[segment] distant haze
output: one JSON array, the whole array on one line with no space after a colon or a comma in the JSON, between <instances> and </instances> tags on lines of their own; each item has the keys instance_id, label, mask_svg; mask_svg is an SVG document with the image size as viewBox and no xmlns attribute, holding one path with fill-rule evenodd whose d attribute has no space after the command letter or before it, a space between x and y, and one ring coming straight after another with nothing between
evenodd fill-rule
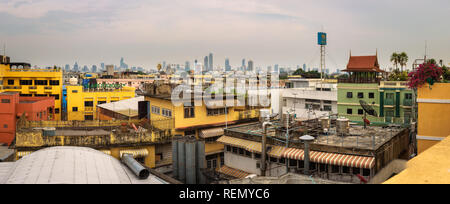
<instances>
[{"instance_id":1,"label":"distant haze","mask_svg":"<svg viewBox=\"0 0 450 204\"><path fill-rule=\"evenodd\" d=\"M394 52L407 52L410 59L408 69L414 58L423 58L427 39L429 56L438 59L443 59L446 64L450 63L450 1L446 0L337 0L160 0L0 0L0 50L7 44L7 55L11 56L13 61L22 61L41 66L73 64L77 61L79 65L119 64L121 56L129 66L142 66L146 68L154 68L163 61L167 63L184 65L186 60L203 62L203 57L214 52L214 65L224 67L225 58L229 58L232 66L239 66L243 58L253 60L256 67L267 67L276 64L293 66L307 64L310 68L319 67L319 48L317 44L317 32L324 31L328 33L327 66L333 70L345 68L351 49L353 55L374 55L377 48L382 68L393 67L388 58Z\"/></svg>"}]
</instances>

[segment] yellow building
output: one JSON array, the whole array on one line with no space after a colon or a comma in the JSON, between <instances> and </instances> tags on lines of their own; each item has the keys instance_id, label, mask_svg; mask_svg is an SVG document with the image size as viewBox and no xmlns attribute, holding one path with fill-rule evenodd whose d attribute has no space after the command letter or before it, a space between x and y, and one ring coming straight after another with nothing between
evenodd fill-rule
<instances>
[{"instance_id":1,"label":"yellow building","mask_svg":"<svg viewBox=\"0 0 450 204\"><path fill-rule=\"evenodd\" d=\"M10 63L5 60L0 63L0 78L1 92L19 92L20 96L37 97L55 97L55 114L56 120L61 120L62 79L62 72L60 68L40 69L32 69L30 64L26 63ZM4 58L2 55L0 58Z\"/></svg>"},{"instance_id":2,"label":"yellow building","mask_svg":"<svg viewBox=\"0 0 450 204\"><path fill-rule=\"evenodd\" d=\"M171 131L171 135L188 136L194 136L198 139L205 140L205 152L208 169L215 169L223 165L223 157L224 145L216 142L219 137L224 135L224 129L226 125L231 126L253 121L259 119L260 111L263 107L252 107L248 106L232 107L225 108L225 103L217 103L213 101L206 102L202 100L201 106L185 106L183 105L177 106L172 103L171 97L158 94L153 95L146 95L145 100L150 102L150 117L151 121L167 121L167 119L173 119L173 128ZM237 100L234 98L233 103L237 104ZM194 104L192 99L192 104Z\"/></svg>"},{"instance_id":3,"label":"yellow building","mask_svg":"<svg viewBox=\"0 0 450 204\"><path fill-rule=\"evenodd\" d=\"M449 160L450 156L450 136L431 147L425 151L421 154L411 160L407 164L407 168L396 176L385 182L385 184L450 184L450 164Z\"/></svg>"},{"instance_id":4,"label":"yellow building","mask_svg":"<svg viewBox=\"0 0 450 204\"><path fill-rule=\"evenodd\" d=\"M70 121L75 120L79 121L86 120L94 120L98 119L97 105L133 98L135 97L135 88L131 87L125 87L117 89L86 89L82 86L67 86L67 119Z\"/></svg>"},{"instance_id":5,"label":"yellow building","mask_svg":"<svg viewBox=\"0 0 450 204\"><path fill-rule=\"evenodd\" d=\"M417 137L418 143L418 150L419 154L423 152L432 146L445 139L450 133L450 83L437 83L430 87L427 84L418 89L418 133Z\"/></svg>"}]
</instances>

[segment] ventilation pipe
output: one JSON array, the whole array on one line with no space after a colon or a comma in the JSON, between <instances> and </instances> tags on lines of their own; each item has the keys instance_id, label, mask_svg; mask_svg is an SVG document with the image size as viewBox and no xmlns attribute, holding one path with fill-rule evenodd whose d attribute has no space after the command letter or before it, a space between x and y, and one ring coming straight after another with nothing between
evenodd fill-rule
<instances>
[{"instance_id":1,"label":"ventilation pipe","mask_svg":"<svg viewBox=\"0 0 450 204\"><path fill-rule=\"evenodd\" d=\"M149 177L150 173L151 172L134 159L132 155L128 154L123 154L122 158L122 162L129 168L130 168L135 175L138 176L139 179L146 179Z\"/></svg>"},{"instance_id":2,"label":"ventilation pipe","mask_svg":"<svg viewBox=\"0 0 450 204\"><path fill-rule=\"evenodd\" d=\"M262 139L262 148L261 165L261 176L266 176L266 153L267 147L266 149L267 131L267 127L269 126L273 126L273 124L274 123L270 122L270 117L267 117L265 122L264 122L262 126L263 126L264 133Z\"/></svg>"},{"instance_id":3,"label":"ventilation pipe","mask_svg":"<svg viewBox=\"0 0 450 204\"><path fill-rule=\"evenodd\" d=\"M303 141L305 145L304 154L305 159L304 160L305 163L304 168L305 166L304 173L305 175L309 175L310 165L310 142L315 140L315 138L309 135L305 135L305 136L300 137L300 141L301 139Z\"/></svg>"}]
</instances>

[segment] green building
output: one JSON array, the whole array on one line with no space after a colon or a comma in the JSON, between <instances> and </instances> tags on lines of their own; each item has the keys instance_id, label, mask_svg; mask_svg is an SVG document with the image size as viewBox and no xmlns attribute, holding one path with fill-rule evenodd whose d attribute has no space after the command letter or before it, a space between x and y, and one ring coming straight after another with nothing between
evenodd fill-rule
<instances>
[{"instance_id":1,"label":"green building","mask_svg":"<svg viewBox=\"0 0 450 204\"><path fill-rule=\"evenodd\" d=\"M340 79L338 85L338 112L340 117L345 117L354 122L362 123L364 116L364 111L360 104L360 100L366 101L369 104L377 111L379 117L367 116L367 119L373 123L381 125L390 123L403 124L409 124L411 120L412 116L413 94L412 90L408 88L406 82L384 81L382 79L385 72L380 69L376 54L375 56L351 56L345 72L349 73L348 79Z\"/></svg>"}]
</instances>

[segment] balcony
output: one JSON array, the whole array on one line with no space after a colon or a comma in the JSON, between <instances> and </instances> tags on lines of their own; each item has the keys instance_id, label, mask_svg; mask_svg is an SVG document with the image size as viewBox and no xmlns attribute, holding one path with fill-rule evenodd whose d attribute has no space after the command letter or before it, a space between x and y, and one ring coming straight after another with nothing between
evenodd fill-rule
<instances>
[{"instance_id":1,"label":"balcony","mask_svg":"<svg viewBox=\"0 0 450 204\"><path fill-rule=\"evenodd\" d=\"M396 102L392 99L386 99L385 101L385 105L393 106L395 103Z\"/></svg>"},{"instance_id":2,"label":"balcony","mask_svg":"<svg viewBox=\"0 0 450 204\"><path fill-rule=\"evenodd\" d=\"M338 79L338 83L361 83L365 84L370 83L375 83L379 84L381 80L381 79L376 78L368 79L353 79L349 78L351 79Z\"/></svg>"},{"instance_id":3,"label":"balcony","mask_svg":"<svg viewBox=\"0 0 450 204\"><path fill-rule=\"evenodd\" d=\"M45 87L44 90L46 92L52 92L52 87Z\"/></svg>"},{"instance_id":4,"label":"balcony","mask_svg":"<svg viewBox=\"0 0 450 204\"><path fill-rule=\"evenodd\" d=\"M405 99L403 103L404 106L412 106L413 104L413 100L411 99Z\"/></svg>"},{"instance_id":5,"label":"balcony","mask_svg":"<svg viewBox=\"0 0 450 204\"><path fill-rule=\"evenodd\" d=\"M7 89L12 90L19 90L23 88L20 86L4 86L4 88L2 89L9 90Z\"/></svg>"},{"instance_id":6,"label":"balcony","mask_svg":"<svg viewBox=\"0 0 450 204\"><path fill-rule=\"evenodd\" d=\"M85 111L88 112L93 112L94 110L94 108L92 107L85 107Z\"/></svg>"}]
</instances>

